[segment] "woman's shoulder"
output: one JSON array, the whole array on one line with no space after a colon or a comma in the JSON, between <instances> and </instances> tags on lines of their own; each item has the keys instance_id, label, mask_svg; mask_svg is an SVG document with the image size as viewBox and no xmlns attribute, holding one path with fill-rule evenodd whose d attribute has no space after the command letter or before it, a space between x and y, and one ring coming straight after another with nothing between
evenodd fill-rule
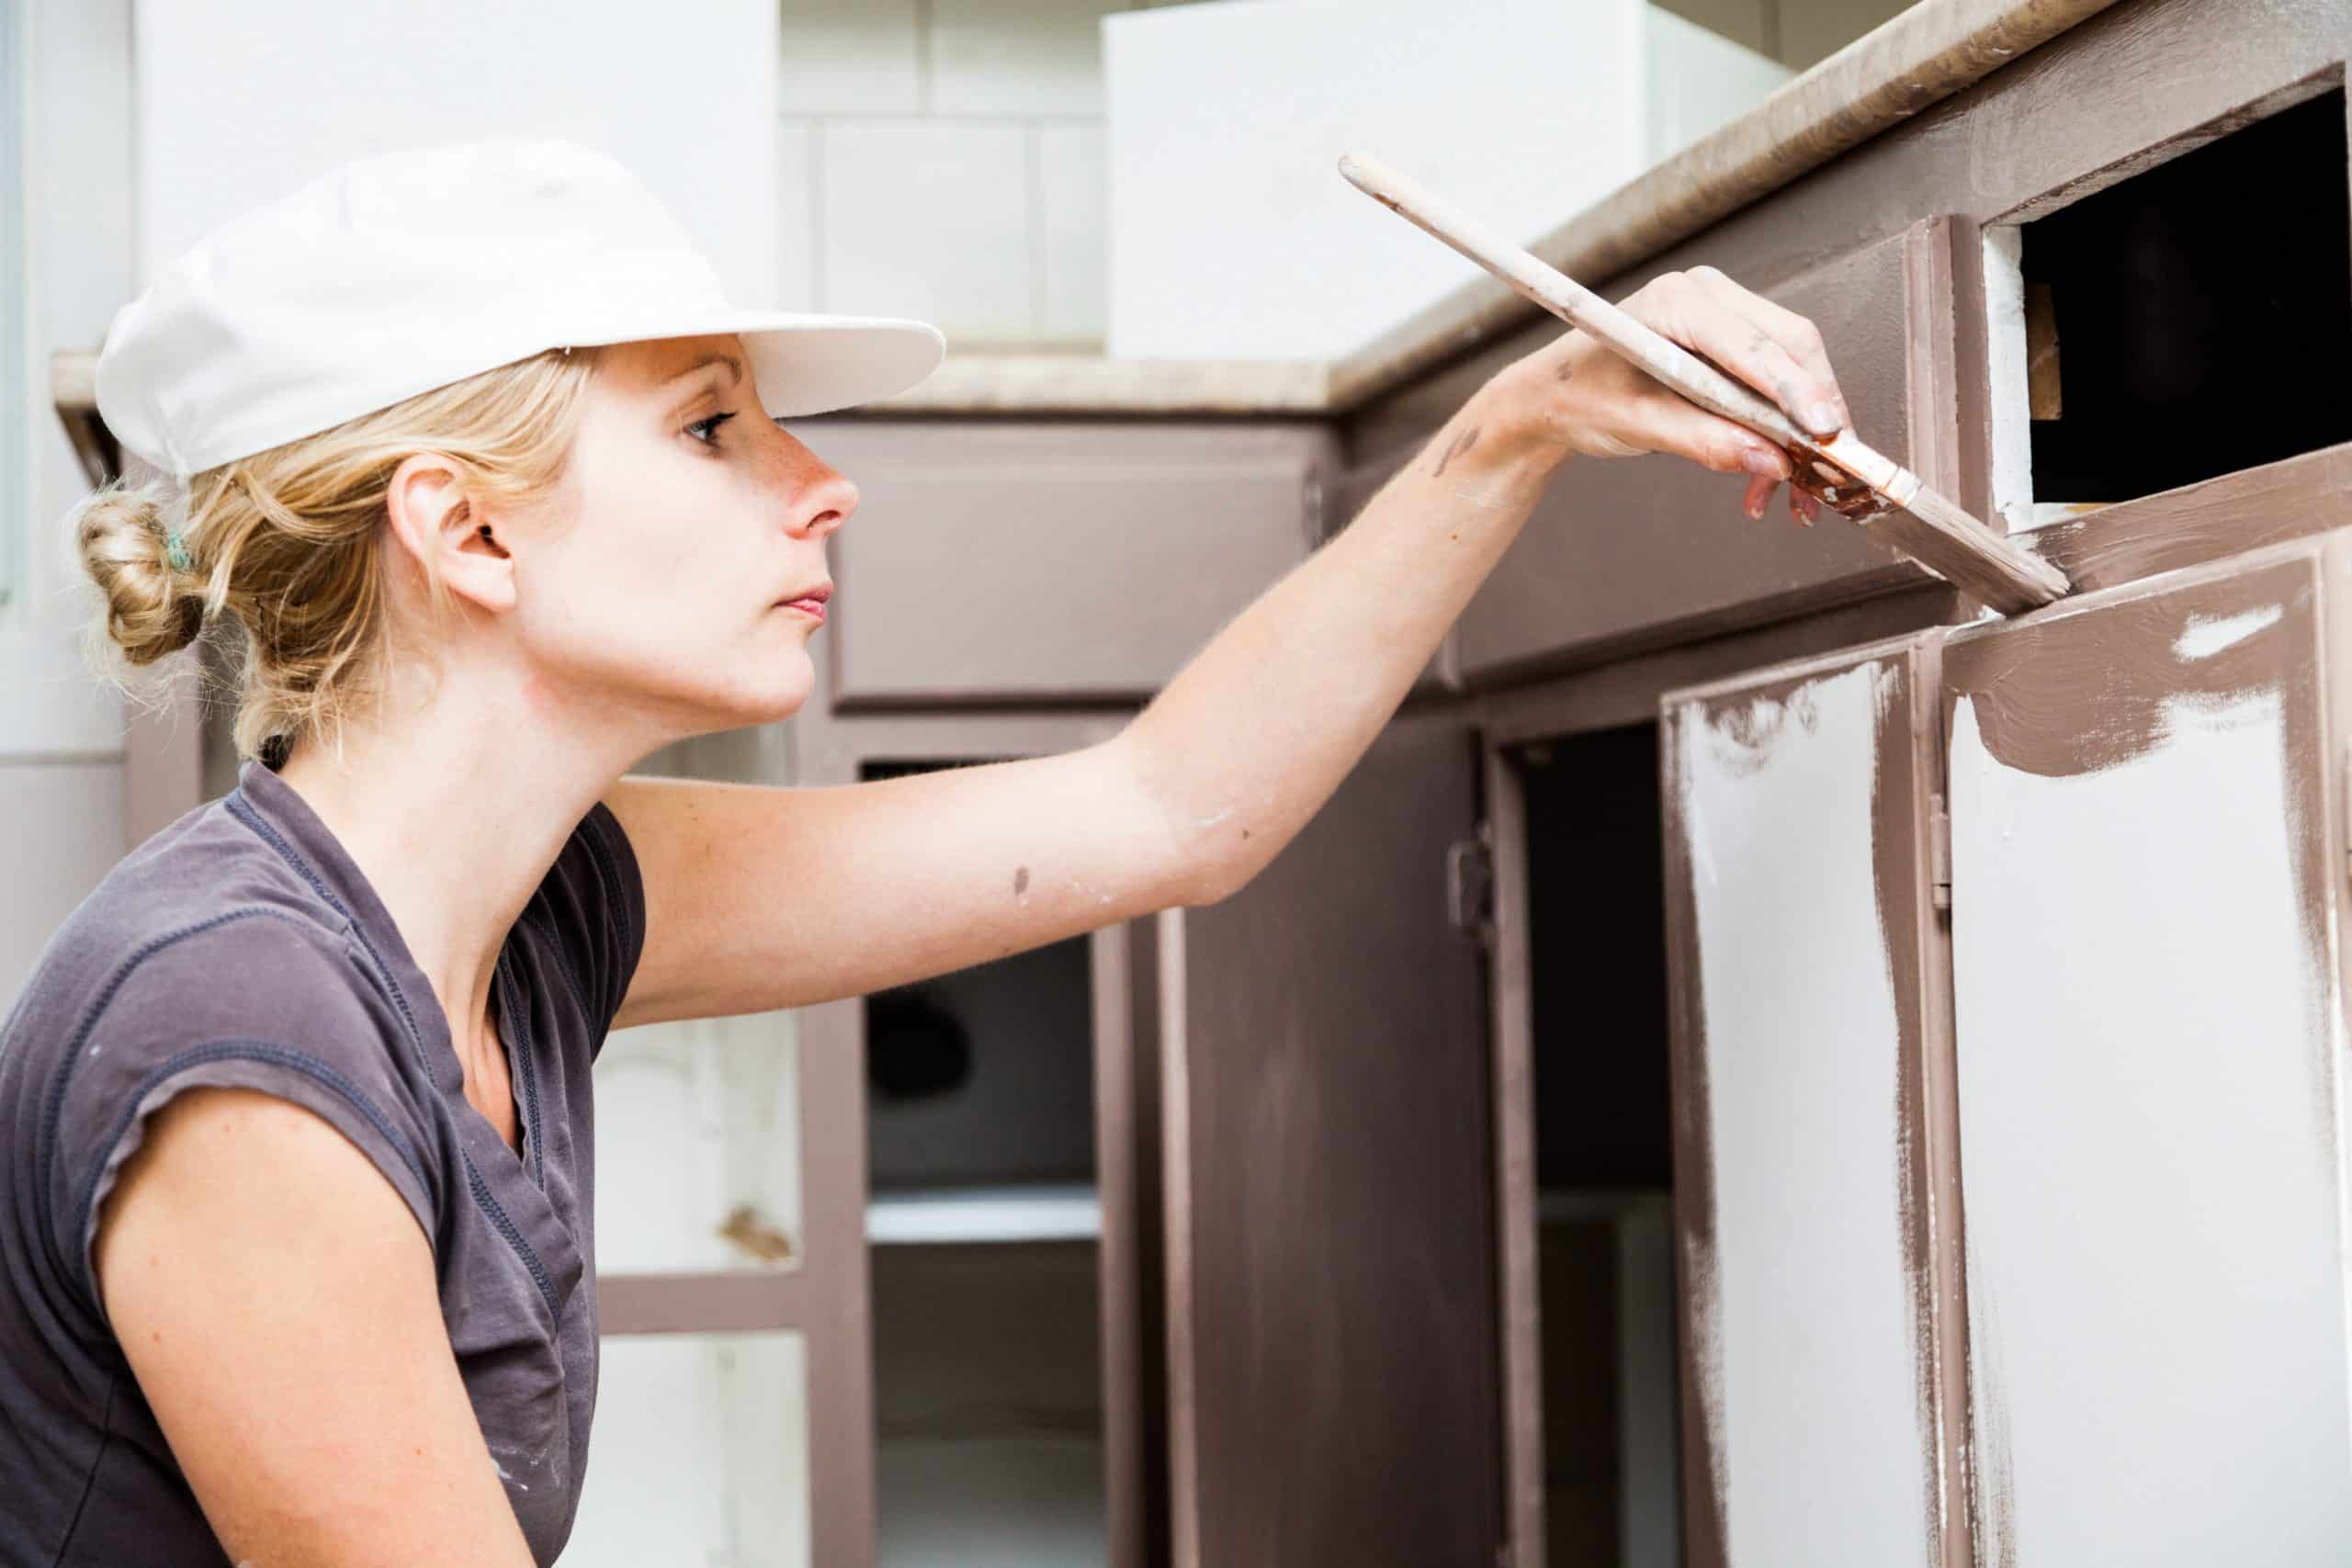
<instances>
[{"instance_id":1,"label":"woman's shoulder","mask_svg":"<svg viewBox=\"0 0 2352 1568\"><path fill-rule=\"evenodd\" d=\"M0 1038L0 1056L103 1038L119 1048L215 1034L350 1025L376 990L345 916L214 799L156 833L114 866L58 928L38 959Z\"/></svg>"}]
</instances>

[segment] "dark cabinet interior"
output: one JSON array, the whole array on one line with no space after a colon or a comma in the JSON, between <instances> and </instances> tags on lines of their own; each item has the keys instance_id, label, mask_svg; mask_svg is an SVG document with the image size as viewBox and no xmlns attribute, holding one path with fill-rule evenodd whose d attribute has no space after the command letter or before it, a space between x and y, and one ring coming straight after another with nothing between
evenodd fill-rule
<instances>
[{"instance_id":1,"label":"dark cabinet interior","mask_svg":"<svg viewBox=\"0 0 2352 1568\"><path fill-rule=\"evenodd\" d=\"M1075 1568L1104 1562L1106 1518L1100 1234L1094 1139L1092 1005L1088 944L1081 937L866 997L869 1244L876 1429L876 1562L890 1568L944 1563ZM878 762L861 770L871 779L950 764Z\"/></svg>"},{"instance_id":2,"label":"dark cabinet interior","mask_svg":"<svg viewBox=\"0 0 2352 1568\"><path fill-rule=\"evenodd\" d=\"M2352 439L2352 398L2317 391L2352 353L2352 237L2347 237L2346 104L2342 87L2272 114L2021 226L2034 495L2057 503L2123 501Z\"/></svg>"},{"instance_id":3,"label":"dark cabinet interior","mask_svg":"<svg viewBox=\"0 0 2352 1568\"><path fill-rule=\"evenodd\" d=\"M1536 1227L1546 1556L1551 1568L1662 1568L1679 1561L1667 961L1661 868L1663 847L1656 725L1638 725L1522 746L1510 754L1523 799L1537 1193Z\"/></svg>"}]
</instances>

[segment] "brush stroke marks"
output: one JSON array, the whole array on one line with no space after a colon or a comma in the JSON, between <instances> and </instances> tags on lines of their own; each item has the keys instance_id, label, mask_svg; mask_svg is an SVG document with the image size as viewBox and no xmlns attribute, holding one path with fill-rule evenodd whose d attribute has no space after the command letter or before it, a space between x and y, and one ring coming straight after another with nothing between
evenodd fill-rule
<instances>
[{"instance_id":1,"label":"brush stroke marks","mask_svg":"<svg viewBox=\"0 0 2352 1568\"><path fill-rule=\"evenodd\" d=\"M1692 1562L1933 1563L1942 1561L1935 1301L1919 1076L1923 809L1914 761L1915 651L1908 648L1765 678L1742 688L1669 703L1666 763L1675 974L1677 1163L1695 1393L1691 1483L1708 1476L1713 1496L1692 1501Z\"/></svg>"},{"instance_id":2,"label":"brush stroke marks","mask_svg":"<svg viewBox=\"0 0 2352 1568\"><path fill-rule=\"evenodd\" d=\"M1953 633L1943 654L1951 785L1954 1002L1967 1238L1976 1496L1984 1561L1996 1567L2093 1562L2337 1563L2352 1550L2339 1051L2327 840L2317 562L2305 550L2076 603L2026 623Z\"/></svg>"}]
</instances>

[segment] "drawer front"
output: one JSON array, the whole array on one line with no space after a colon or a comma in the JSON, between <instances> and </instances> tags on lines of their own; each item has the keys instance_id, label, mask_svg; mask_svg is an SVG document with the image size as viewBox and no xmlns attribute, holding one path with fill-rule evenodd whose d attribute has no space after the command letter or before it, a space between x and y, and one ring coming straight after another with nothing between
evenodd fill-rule
<instances>
[{"instance_id":1,"label":"drawer front","mask_svg":"<svg viewBox=\"0 0 2352 1568\"><path fill-rule=\"evenodd\" d=\"M1928 579L1926 572L1827 513L1813 529L1796 527L1781 498L1760 524L1740 511L1744 479L1706 470L1684 459L1654 455L1627 459L1575 459L1563 468L1520 538L1464 614L1458 634L1462 675L1485 685L1754 624ZM1951 484L1956 432L1952 405L1950 223L1937 219L1841 257L1765 292L1820 328L1860 435L1939 486Z\"/></svg>"},{"instance_id":2,"label":"drawer front","mask_svg":"<svg viewBox=\"0 0 2352 1568\"><path fill-rule=\"evenodd\" d=\"M1316 424L1141 424L1104 422L944 423L855 421L797 423L794 433L860 486L861 505L831 543L838 592L828 626L831 700L837 710L1003 701L1123 701L1148 698L1223 626L1313 547L1332 439Z\"/></svg>"}]
</instances>

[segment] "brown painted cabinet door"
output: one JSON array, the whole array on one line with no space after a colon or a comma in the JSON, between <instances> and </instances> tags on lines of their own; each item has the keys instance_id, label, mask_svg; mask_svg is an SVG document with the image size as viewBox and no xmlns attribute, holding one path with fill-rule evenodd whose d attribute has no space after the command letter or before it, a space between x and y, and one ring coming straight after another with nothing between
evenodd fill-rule
<instances>
[{"instance_id":1,"label":"brown painted cabinet door","mask_svg":"<svg viewBox=\"0 0 2352 1568\"><path fill-rule=\"evenodd\" d=\"M1492 1563L1501 1538L1491 1147L1480 948L1449 917L1448 848L1474 832L1477 749L1459 726L1411 718L1393 724L1319 815L1254 882L1222 903L1159 916L1171 1526L1177 1568L1407 1568Z\"/></svg>"},{"instance_id":2,"label":"brown painted cabinet door","mask_svg":"<svg viewBox=\"0 0 2352 1568\"><path fill-rule=\"evenodd\" d=\"M2352 1407L2346 1371L2345 1055L2340 905L2345 848L2331 782L2343 776L2346 553L2343 536L2070 601L2042 616L1954 632L1944 649L1942 719L1950 751L1952 951L1978 1540L1992 1568L2086 1563L2323 1565L2352 1562Z\"/></svg>"},{"instance_id":3,"label":"brown painted cabinet door","mask_svg":"<svg viewBox=\"0 0 2352 1568\"><path fill-rule=\"evenodd\" d=\"M1697 1568L1775 1568L1798 1562L1961 1568L1969 1561L1963 1518L1942 1508L1960 1475L1955 1279L1941 1231L1951 1213L1950 1051L1942 952L1930 874L1934 643L1924 636L1667 696L1660 732L1666 832L1687 1561Z\"/></svg>"},{"instance_id":4,"label":"brown painted cabinet door","mask_svg":"<svg viewBox=\"0 0 2352 1568\"><path fill-rule=\"evenodd\" d=\"M861 487L859 508L831 542L838 591L827 628L831 705L840 712L968 703L1121 701L1148 698L1224 625L1315 547L1334 437L1314 423L934 422L856 419L795 423L794 433Z\"/></svg>"},{"instance_id":5,"label":"brown painted cabinet door","mask_svg":"<svg viewBox=\"0 0 2352 1568\"><path fill-rule=\"evenodd\" d=\"M1924 571L1831 515L1811 529L1797 528L1781 507L1758 524L1741 513L1742 479L1657 455L1570 463L1459 622L1459 671L1471 684L1487 684L1779 618L1799 611L1931 580ZM1951 222L1935 219L1761 291L1819 327L1860 436L1942 489L1956 478Z\"/></svg>"}]
</instances>

